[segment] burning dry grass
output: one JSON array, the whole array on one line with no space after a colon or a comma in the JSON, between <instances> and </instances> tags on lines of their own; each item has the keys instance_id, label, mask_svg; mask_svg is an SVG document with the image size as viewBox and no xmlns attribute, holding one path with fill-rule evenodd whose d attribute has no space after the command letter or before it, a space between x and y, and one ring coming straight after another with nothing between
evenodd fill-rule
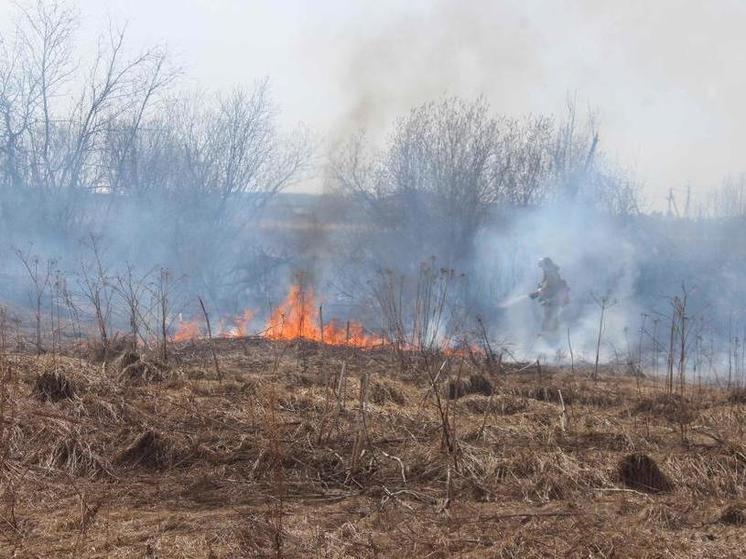
<instances>
[{"instance_id":1,"label":"burning dry grass","mask_svg":"<svg viewBox=\"0 0 746 559\"><path fill-rule=\"evenodd\" d=\"M215 340L223 376L221 381L212 371L209 351L200 342L175 347L167 371L149 356L123 352L106 366L79 358L6 356L2 403L2 484L0 555L23 557L342 557L455 556L468 557L641 556L653 549L671 557L726 557L744 545L742 498L746 487L745 415L720 392L688 393L685 406L691 415L690 429L682 432L671 403L651 381L608 376L596 382L552 371L499 374L453 355L441 369L400 372L396 356L387 353L253 339ZM145 363L162 373L160 381L128 382L122 372ZM68 396L39 398L41 377L49 393Z\"/></svg>"}]
</instances>

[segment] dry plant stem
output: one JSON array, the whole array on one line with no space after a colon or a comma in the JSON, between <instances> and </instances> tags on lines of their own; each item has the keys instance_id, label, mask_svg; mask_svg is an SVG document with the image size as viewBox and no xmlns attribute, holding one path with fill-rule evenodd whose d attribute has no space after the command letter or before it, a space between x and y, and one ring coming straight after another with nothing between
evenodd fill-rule
<instances>
[{"instance_id":1,"label":"dry plant stem","mask_svg":"<svg viewBox=\"0 0 746 559\"><path fill-rule=\"evenodd\" d=\"M345 483L347 483L357 474L359 467L359 462L364 452L366 447L370 448L370 441L368 436L368 432L366 412L366 406L368 390L369 377L367 372L363 372L360 381L358 418L356 427L356 436L353 447L350 465Z\"/></svg>"},{"instance_id":2,"label":"dry plant stem","mask_svg":"<svg viewBox=\"0 0 746 559\"><path fill-rule=\"evenodd\" d=\"M434 390L439 381L440 377L442 373L445 369L449 359L445 359L442 363L437 373L434 378L429 378L430 383L419 405L420 411L424 405L429 397L430 393ZM429 376L430 374L429 368L427 369Z\"/></svg>"},{"instance_id":3,"label":"dry plant stem","mask_svg":"<svg viewBox=\"0 0 746 559\"><path fill-rule=\"evenodd\" d=\"M284 453L282 446L282 436L276 413L277 404L276 379L280 364L287 345L281 350L276 352L271 378L269 397L269 420L267 426L267 432L269 439L269 454L272 466L272 495L269 506L268 514L272 531L272 543L276 558L283 558L284 538L283 522L285 493L286 489L283 465Z\"/></svg>"},{"instance_id":4,"label":"dry plant stem","mask_svg":"<svg viewBox=\"0 0 746 559\"><path fill-rule=\"evenodd\" d=\"M568 326L567 332L567 336L569 353L571 358L571 371L573 375L575 374L574 361L574 356L570 333L570 329Z\"/></svg>"},{"instance_id":5,"label":"dry plant stem","mask_svg":"<svg viewBox=\"0 0 746 559\"><path fill-rule=\"evenodd\" d=\"M323 305L319 305L319 315L320 331L320 335L321 343L323 346L324 342L324 330L323 309Z\"/></svg>"},{"instance_id":6,"label":"dry plant stem","mask_svg":"<svg viewBox=\"0 0 746 559\"><path fill-rule=\"evenodd\" d=\"M564 401L561 390L558 389L558 394L561 406L560 421L560 427L563 434L566 430L567 424L567 413Z\"/></svg>"},{"instance_id":7,"label":"dry plant stem","mask_svg":"<svg viewBox=\"0 0 746 559\"><path fill-rule=\"evenodd\" d=\"M600 349L604 324L605 312L607 308L608 300L605 296L600 299L599 305L601 309L599 322L598 335L597 339L595 359L594 370L593 376L594 380L598 378L598 369L599 363Z\"/></svg>"},{"instance_id":8,"label":"dry plant stem","mask_svg":"<svg viewBox=\"0 0 746 559\"><path fill-rule=\"evenodd\" d=\"M206 307L201 297L197 297L204 316L207 328L208 336L208 341L212 357L215 370L218 380L222 383L223 378L215 350L214 343L209 315L206 309Z\"/></svg>"},{"instance_id":9,"label":"dry plant stem","mask_svg":"<svg viewBox=\"0 0 746 559\"><path fill-rule=\"evenodd\" d=\"M488 417L492 414L492 410L495 391L494 387L489 396L487 408L484 413L482 418L482 422L479 429L477 438L482 438L484 435ZM497 360L497 374L499 378L502 372L502 366L503 354L499 353Z\"/></svg>"},{"instance_id":10,"label":"dry plant stem","mask_svg":"<svg viewBox=\"0 0 746 559\"><path fill-rule=\"evenodd\" d=\"M93 309L95 320L103 350L103 360L105 364L108 360L110 341L109 336L113 291L108 271L104 263L99 238L91 234L87 242L87 246L92 255L92 263L81 262L81 272L82 280L80 284L82 288L82 294Z\"/></svg>"},{"instance_id":11,"label":"dry plant stem","mask_svg":"<svg viewBox=\"0 0 746 559\"><path fill-rule=\"evenodd\" d=\"M448 510L451 504L452 496L452 485L451 466L450 462L447 466L446 479L446 495L440 510L442 513Z\"/></svg>"},{"instance_id":12,"label":"dry plant stem","mask_svg":"<svg viewBox=\"0 0 746 559\"><path fill-rule=\"evenodd\" d=\"M669 349L667 359L667 388L669 394L673 394L674 388L674 359L676 328L677 325L676 320L676 314L675 310L676 306L676 297L673 304L674 310L671 316L671 320L669 344Z\"/></svg>"},{"instance_id":13,"label":"dry plant stem","mask_svg":"<svg viewBox=\"0 0 746 559\"><path fill-rule=\"evenodd\" d=\"M167 269L162 268L159 275L158 296L158 303L160 314L161 355L164 362L168 362L168 317L169 311L168 288L168 283L170 275Z\"/></svg>"},{"instance_id":14,"label":"dry plant stem","mask_svg":"<svg viewBox=\"0 0 746 559\"><path fill-rule=\"evenodd\" d=\"M688 335L687 322L688 318L686 314L688 295L686 288L682 284L682 296L678 314L680 323L679 327L680 339L679 367L680 394L684 397L685 383L686 348L686 344Z\"/></svg>"},{"instance_id":15,"label":"dry plant stem","mask_svg":"<svg viewBox=\"0 0 746 559\"><path fill-rule=\"evenodd\" d=\"M438 377L445 366L448 360L445 360L437 375L433 375L429 366L426 368L430 382L430 387L435 399L436 406L438 410L441 422L442 441L449 454L454 451L454 446L450 430L450 426L448 418L448 413L443 404L437 382Z\"/></svg>"},{"instance_id":16,"label":"dry plant stem","mask_svg":"<svg viewBox=\"0 0 746 559\"><path fill-rule=\"evenodd\" d=\"M481 316L477 316L476 319L479 330L479 336L480 342L485 352L488 362L490 362L494 356L492 352L491 348L484 323Z\"/></svg>"},{"instance_id":17,"label":"dry plant stem","mask_svg":"<svg viewBox=\"0 0 746 559\"><path fill-rule=\"evenodd\" d=\"M134 270L131 264L127 263L125 272L116 276L115 280L114 289L123 301L127 308L133 352L137 350L139 340L141 336L140 325L146 323L142 315L141 304L142 297L147 289L149 279L152 274L153 270L146 272L142 277L136 277Z\"/></svg>"},{"instance_id":18,"label":"dry plant stem","mask_svg":"<svg viewBox=\"0 0 746 559\"><path fill-rule=\"evenodd\" d=\"M381 453L386 457L397 461L400 467L401 475L403 484L406 485L407 482L405 472L405 467L403 461L399 457L389 454L381 449Z\"/></svg>"},{"instance_id":19,"label":"dry plant stem","mask_svg":"<svg viewBox=\"0 0 746 559\"><path fill-rule=\"evenodd\" d=\"M343 362L338 382L337 391L337 413L339 414L345 409L346 401L346 361Z\"/></svg>"}]
</instances>

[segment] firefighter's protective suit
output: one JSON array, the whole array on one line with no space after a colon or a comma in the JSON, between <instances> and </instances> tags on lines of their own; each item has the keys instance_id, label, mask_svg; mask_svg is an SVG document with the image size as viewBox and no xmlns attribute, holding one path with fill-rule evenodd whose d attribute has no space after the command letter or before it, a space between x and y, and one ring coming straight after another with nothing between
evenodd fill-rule
<instances>
[{"instance_id":1,"label":"firefighter's protective suit","mask_svg":"<svg viewBox=\"0 0 746 559\"><path fill-rule=\"evenodd\" d=\"M559 316L561 308L569 303L569 288L566 282L559 274L559 269L550 258L542 258L539 262L539 266L543 272L543 276L542 280L538 285L538 289L530 294L531 299L537 299L543 307L544 315L542 327L542 332L547 333L552 333L557 331L559 327Z\"/></svg>"}]
</instances>

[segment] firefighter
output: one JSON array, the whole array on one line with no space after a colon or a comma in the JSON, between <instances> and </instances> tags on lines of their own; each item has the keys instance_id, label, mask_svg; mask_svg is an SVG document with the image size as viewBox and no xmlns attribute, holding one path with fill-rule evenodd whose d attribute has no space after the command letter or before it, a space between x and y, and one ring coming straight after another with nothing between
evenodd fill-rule
<instances>
[{"instance_id":1,"label":"firefighter","mask_svg":"<svg viewBox=\"0 0 746 559\"><path fill-rule=\"evenodd\" d=\"M561 308L569 303L569 288L566 282L559 274L559 268L549 257L544 257L539 262L539 266L543 272L543 276L542 280L538 285L538 289L530 294L531 299L538 299L539 303L543 306L544 316L542 327L542 333L552 333L557 331L559 327L559 315Z\"/></svg>"}]
</instances>

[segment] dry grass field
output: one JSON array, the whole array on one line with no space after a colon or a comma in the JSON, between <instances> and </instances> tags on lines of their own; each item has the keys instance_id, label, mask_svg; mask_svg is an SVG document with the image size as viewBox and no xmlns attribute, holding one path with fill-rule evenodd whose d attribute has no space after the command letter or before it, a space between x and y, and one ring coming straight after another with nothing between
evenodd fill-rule
<instances>
[{"instance_id":1,"label":"dry grass field","mask_svg":"<svg viewBox=\"0 0 746 559\"><path fill-rule=\"evenodd\" d=\"M107 363L79 356L2 355L0 557L41 558L444 557L741 557L746 547L746 394L688 385L684 395L669 396L658 379L630 377L608 366L595 382L587 370L518 364L487 364L466 356L410 355L405 370L394 352L250 339L215 340L219 373L205 340L174 345L168 365L126 352Z\"/></svg>"}]
</instances>

